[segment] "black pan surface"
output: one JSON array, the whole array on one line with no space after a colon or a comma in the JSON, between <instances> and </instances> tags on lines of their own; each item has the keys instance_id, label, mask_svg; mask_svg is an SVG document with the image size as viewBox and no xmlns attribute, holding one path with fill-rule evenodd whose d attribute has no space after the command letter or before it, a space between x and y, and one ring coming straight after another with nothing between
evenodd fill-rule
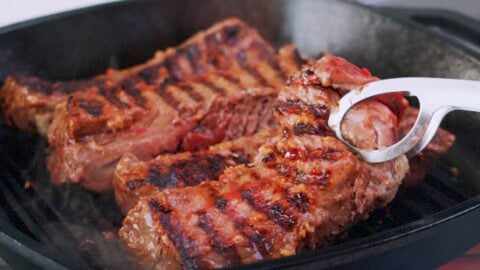
<instances>
[{"instance_id":1,"label":"black pan surface","mask_svg":"<svg viewBox=\"0 0 480 270\"><path fill-rule=\"evenodd\" d=\"M152 56L155 50L175 45L199 30L229 16L237 16L259 29L263 36L277 46L286 43L295 43L306 55L317 56L326 50L345 57L358 65L367 67L375 74L384 78L413 75L470 79L480 80L480 55L458 44L380 14L371 9L347 2L304 0L249 0L245 1L195 0L122 2L78 10L22 23L0 29L0 82L10 73L28 73L50 79L78 79L101 73L108 67L121 68L142 62ZM362 269L432 269L461 254L480 241L480 171L479 167L480 147L480 117L470 113L451 113L444 122L444 127L457 135L457 144L432 170L425 181L416 187L402 189L389 207L376 211L370 219L355 226L329 247L282 259L256 263L241 268ZM84 269L91 268L128 269L132 266L109 232L120 225L121 217L110 195L94 195L76 186L53 187L49 184L43 158L46 144L43 139L23 133L0 123L0 252L11 265L24 269ZM37 183L33 188L25 189L26 180Z\"/></svg>"}]
</instances>

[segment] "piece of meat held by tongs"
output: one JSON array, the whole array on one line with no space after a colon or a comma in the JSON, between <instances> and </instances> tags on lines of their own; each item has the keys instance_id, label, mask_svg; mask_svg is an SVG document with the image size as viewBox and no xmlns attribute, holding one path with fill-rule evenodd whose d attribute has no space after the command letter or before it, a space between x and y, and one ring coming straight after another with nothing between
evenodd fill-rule
<instances>
[{"instance_id":1,"label":"piece of meat held by tongs","mask_svg":"<svg viewBox=\"0 0 480 270\"><path fill-rule=\"evenodd\" d=\"M410 157L415 155L424 149L434 136L444 116L450 112L456 110L462 110L480 112L480 81L418 77L408 77L404 78L396 78L369 82L358 89L350 91L339 100L337 109L331 111L328 123L338 138L348 145L350 149L358 153L366 161L372 163L378 163L388 161L396 158L405 154ZM381 95L388 94L394 92L400 92L408 96L417 96L420 106L418 116L411 130L399 141L391 146L375 149L361 149L352 145L348 137L348 133L344 138L344 123L348 116L347 114L354 105L369 98Z\"/></svg>"}]
</instances>

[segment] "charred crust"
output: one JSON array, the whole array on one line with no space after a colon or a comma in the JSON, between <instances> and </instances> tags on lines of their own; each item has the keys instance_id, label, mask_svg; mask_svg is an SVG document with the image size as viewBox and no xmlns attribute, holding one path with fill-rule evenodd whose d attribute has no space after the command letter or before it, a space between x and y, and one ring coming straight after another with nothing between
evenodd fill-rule
<instances>
[{"instance_id":1,"label":"charred crust","mask_svg":"<svg viewBox=\"0 0 480 270\"><path fill-rule=\"evenodd\" d=\"M274 153L273 152L269 152L265 157L263 157L261 161L264 163L267 163L273 160L274 156Z\"/></svg>"},{"instance_id":2,"label":"charred crust","mask_svg":"<svg viewBox=\"0 0 480 270\"><path fill-rule=\"evenodd\" d=\"M160 203L155 200L152 199L148 201L148 205L150 209L153 213L165 212L169 212L170 210L165 208L160 205Z\"/></svg>"},{"instance_id":3,"label":"charred crust","mask_svg":"<svg viewBox=\"0 0 480 270\"><path fill-rule=\"evenodd\" d=\"M186 234L184 229L176 218L172 210L160 205L157 201L153 200L149 200L148 205L153 214L158 217L161 224L163 228L164 228L169 239L173 244L177 250L181 260L182 267L185 269L198 269L199 266L193 254L198 253L198 248L195 241L190 237Z\"/></svg>"},{"instance_id":4,"label":"charred crust","mask_svg":"<svg viewBox=\"0 0 480 270\"><path fill-rule=\"evenodd\" d=\"M246 71L260 83L263 85L272 87L271 86L264 77L260 74L256 68L249 65L247 57L245 50L241 50L236 54L237 61L241 68L242 68Z\"/></svg>"},{"instance_id":5,"label":"charred crust","mask_svg":"<svg viewBox=\"0 0 480 270\"><path fill-rule=\"evenodd\" d=\"M51 95L55 92L70 94L87 88L102 83L102 80L97 79L87 80L81 80L65 82L54 82L43 80L39 78L31 76L18 74L19 75L11 75L12 80L21 85L28 88L29 90L47 95Z\"/></svg>"},{"instance_id":6,"label":"charred crust","mask_svg":"<svg viewBox=\"0 0 480 270\"><path fill-rule=\"evenodd\" d=\"M275 56L270 47L266 44L262 42L257 41L253 41L251 47L258 51L258 57L262 60L267 62L277 73L281 78L285 79L286 75L282 73L282 71L279 65L278 61L276 61Z\"/></svg>"},{"instance_id":7,"label":"charred crust","mask_svg":"<svg viewBox=\"0 0 480 270\"><path fill-rule=\"evenodd\" d=\"M329 128L325 125L321 125L308 123L307 123L302 122L298 123L293 126L293 130L294 134L298 136L299 135L306 134L323 136L327 136L331 135L331 132Z\"/></svg>"},{"instance_id":8,"label":"charred crust","mask_svg":"<svg viewBox=\"0 0 480 270\"><path fill-rule=\"evenodd\" d=\"M222 211L224 211L226 209L228 202L227 200L221 197L219 197L215 199L215 206Z\"/></svg>"},{"instance_id":9,"label":"charred crust","mask_svg":"<svg viewBox=\"0 0 480 270\"><path fill-rule=\"evenodd\" d=\"M143 96L142 95L140 90L135 88L124 88L124 92L128 95L134 99L135 104L143 108L146 108L147 101L145 97Z\"/></svg>"},{"instance_id":10,"label":"charred crust","mask_svg":"<svg viewBox=\"0 0 480 270\"><path fill-rule=\"evenodd\" d=\"M233 157L235 161L236 164L246 164L251 163L251 161L249 157L248 157L243 149L232 149Z\"/></svg>"},{"instance_id":11,"label":"charred crust","mask_svg":"<svg viewBox=\"0 0 480 270\"><path fill-rule=\"evenodd\" d=\"M117 93L120 89L115 87L111 88L104 85L98 85L99 93L100 95L104 97L114 106L120 109L125 109L131 106L121 101L116 95Z\"/></svg>"},{"instance_id":12,"label":"charred crust","mask_svg":"<svg viewBox=\"0 0 480 270\"><path fill-rule=\"evenodd\" d=\"M170 78L176 81L178 81L182 76L182 72L181 70L176 63L176 61L177 55L176 55L172 57L168 57L164 60L163 65L166 69L168 72Z\"/></svg>"},{"instance_id":13,"label":"charred crust","mask_svg":"<svg viewBox=\"0 0 480 270\"><path fill-rule=\"evenodd\" d=\"M141 186L149 184L149 180L147 179L134 179L127 182L126 183L126 187L130 190L134 190L140 187Z\"/></svg>"},{"instance_id":14,"label":"charred crust","mask_svg":"<svg viewBox=\"0 0 480 270\"><path fill-rule=\"evenodd\" d=\"M235 265L241 263L241 259L235 247L234 243L228 243L226 238L221 232L216 230L211 217L204 211L197 212L198 218L198 225L205 233L208 237L214 248L217 252L229 260L232 265Z\"/></svg>"},{"instance_id":15,"label":"charred crust","mask_svg":"<svg viewBox=\"0 0 480 270\"><path fill-rule=\"evenodd\" d=\"M193 90L193 88L189 85L182 84L178 87L188 94L191 98L197 102L202 102L203 100L203 96Z\"/></svg>"},{"instance_id":16,"label":"charred crust","mask_svg":"<svg viewBox=\"0 0 480 270\"><path fill-rule=\"evenodd\" d=\"M233 84L237 84L238 85L240 84L240 80L237 78L232 76L231 74L225 73L226 74L222 74L222 77L228 81Z\"/></svg>"},{"instance_id":17,"label":"charred crust","mask_svg":"<svg viewBox=\"0 0 480 270\"><path fill-rule=\"evenodd\" d=\"M304 193L297 193L287 199L288 202L301 213L306 213L308 210L309 204L309 200L308 196Z\"/></svg>"},{"instance_id":18,"label":"charred crust","mask_svg":"<svg viewBox=\"0 0 480 270\"><path fill-rule=\"evenodd\" d=\"M306 68L303 72L308 76L313 76L315 73L313 69L309 67L310 68Z\"/></svg>"},{"instance_id":19,"label":"charred crust","mask_svg":"<svg viewBox=\"0 0 480 270\"><path fill-rule=\"evenodd\" d=\"M161 62L160 64L156 64L145 68L138 72L138 76L140 76L147 84L151 84L155 83L158 78L159 75L159 71L162 66Z\"/></svg>"},{"instance_id":20,"label":"charred crust","mask_svg":"<svg viewBox=\"0 0 480 270\"><path fill-rule=\"evenodd\" d=\"M267 231L262 230L258 230L253 226L251 224L247 224L244 219L236 219L235 222L236 227L240 230L245 237L256 246L262 257L266 258L270 257L273 248L271 244L266 237Z\"/></svg>"},{"instance_id":21,"label":"charred crust","mask_svg":"<svg viewBox=\"0 0 480 270\"><path fill-rule=\"evenodd\" d=\"M238 41L239 34L241 29L240 26L236 25L231 25L233 26L225 26L222 31L222 34L225 42L229 45L233 45L237 43Z\"/></svg>"},{"instance_id":22,"label":"charred crust","mask_svg":"<svg viewBox=\"0 0 480 270\"><path fill-rule=\"evenodd\" d=\"M258 192L252 189L244 189L240 191L241 197L251 205L255 210L260 212L264 214L271 220L278 225L284 229L292 229L297 221L294 215L286 208L279 203L273 202L265 201Z\"/></svg>"},{"instance_id":23,"label":"charred crust","mask_svg":"<svg viewBox=\"0 0 480 270\"><path fill-rule=\"evenodd\" d=\"M142 81L142 79L141 77L137 75L132 75L134 76L124 78L120 83L120 87L125 90L128 89L132 88L138 83Z\"/></svg>"},{"instance_id":24,"label":"charred crust","mask_svg":"<svg viewBox=\"0 0 480 270\"><path fill-rule=\"evenodd\" d=\"M203 79L200 83L204 85L208 88L212 90L212 91L221 95L224 96L226 92L225 89L219 87L215 85L211 82L207 80Z\"/></svg>"},{"instance_id":25,"label":"charred crust","mask_svg":"<svg viewBox=\"0 0 480 270\"><path fill-rule=\"evenodd\" d=\"M184 50L185 51L185 55L189 63L195 74L199 75L202 71L202 70L199 64L199 60L201 53L198 44L193 44L186 46Z\"/></svg>"},{"instance_id":26,"label":"charred crust","mask_svg":"<svg viewBox=\"0 0 480 270\"><path fill-rule=\"evenodd\" d=\"M250 162L249 158L245 154L242 150L237 150L233 156L224 156L216 154L210 155L203 154L199 155L193 155L186 159L174 163L167 166L160 164L153 164L148 170L147 177L144 179L135 179L127 182L127 188L133 190L145 185L152 185L163 189L168 188L173 188L185 186L195 186L206 180L218 180L222 172L228 167L233 165L246 164Z\"/></svg>"},{"instance_id":27,"label":"charred crust","mask_svg":"<svg viewBox=\"0 0 480 270\"><path fill-rule=\"evenodd\" d=\"M328 119L330 111L328 107L322 104L320 105L307 104L299 100L287 100L285 101L278 101L275 107L276 111L282 114L299 114L302 112L306 112L311 114L317 119L324 119L324 120Z\"/></svg>"},{"instance_id":28,"label":"charred crust","mask_svg":"<svg viewBox=\"0 0 480 270\"><path fill-rule=\"evenodd\" d=\"M175 97L170 94L167 90L168 85L170 84L170 80L165 79L160 85L160 86L155 88L155 93L159 95L165 103L175 109L179 108L180 104L180 102L179 101L175 99Z\"/></svg>"},{"instance_id":29,"label":"charred crust","mask_svg":"<svg viewBox=\"0 0 480 270\"><path fill-rule=\"evenodd\" d=\"M100 102L95 100L80 99L76 99L78 100L75 100L75 103L87 113L95 117L100 117L103 113L103 103ZM70 101L72 100L71 98Z\"/></svg>"},{"instance_id":30,"label":"charred crust","mask_svg":"<svg viewBox=\"0 0 480 270\"><path fill-rule=\"evenodd\" d=\"M265 86L269 86L272 87L266 80L258 71L256 68L250 66L248 62L247 57L245 50L240 50L236 55L237 62L239 63L240 67L246 71L260 83Z\"/></svg>"}]
</instances>

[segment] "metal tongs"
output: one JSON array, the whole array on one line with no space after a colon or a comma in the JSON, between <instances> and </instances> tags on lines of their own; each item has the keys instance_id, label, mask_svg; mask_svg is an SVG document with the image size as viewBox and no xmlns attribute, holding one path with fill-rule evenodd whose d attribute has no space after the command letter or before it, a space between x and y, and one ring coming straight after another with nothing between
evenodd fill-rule
<instances>
[{"instance_id":1,"label":"metal tongs","mask_svg":"<svg viewBox=\"0 0 480 270\"><path fill-rule=\"evenodd\" d=\"M327 124L333 129L337 137L341 140L354 151L361 155L366 162L377 163L388 161L396 158L404 154L410 157L420 152L431 140L434 136L442 120L446 114L454 110L462 110L480 112L480 81L418 77L409 77L405 78L398 78L375 81L364 85L361 89L351 91L341 98L338 104L338 108L332 111ZM417 96L420 106L418 116L416 122L407 135L393 145L382 149L374 150L363 150L355 147L343 138L341 130L341 122L348 111L356 104L364 100L377 95L393 92L401 92L407 96Z\"/></svg>"}]
</instances>

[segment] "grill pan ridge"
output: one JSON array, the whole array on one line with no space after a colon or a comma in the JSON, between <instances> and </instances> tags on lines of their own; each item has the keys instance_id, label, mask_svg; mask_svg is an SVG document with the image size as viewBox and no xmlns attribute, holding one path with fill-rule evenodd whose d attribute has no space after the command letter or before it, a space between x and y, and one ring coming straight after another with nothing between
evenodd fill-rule
<instances>
[{"instance_id":1,"label":"grill pan ridge","mask_svg":"<svg viewBox=\"0 0 480 270\"><path fill-rule=\"evenodd\" d=\"M369 8L346 2L305 0L265 1L203 1L166 1L142 1L113 3L55 15L0 29L0 84L7 74L21 72L53 79L83 78L101 72L108 67L120 68L142 62L151 56L156 49L177 44L193 33L231 15L237 16L259 30L263 36L276 45L291 42L299 46L300 50L315 57L325 50L343 56L383 77L411 75L480 79L480 59L457 44L445 39L435 37L412 24L406 24L384 16ZM476 114L454 113L446 119L444 126L458 136L456 145L429 173L425 181L414 187L403 187L389 206L374 212L369 219L354 226L328 247L290 257L241 266L242 269L296 268L309 269L383 269L432 269L461 254L470 247L480 241L480 195L480 171L477 167L480 147L477 135L480 131L480 119ZM58 187L50 184L44 161L45 140L36 136L23 133L0 122L0 251L12 266L24 269L130 269L133 265L118 245L113 233L121 223L122 217L111 195L93 194L73 185Z\"/></svg>"}]
</instances>

